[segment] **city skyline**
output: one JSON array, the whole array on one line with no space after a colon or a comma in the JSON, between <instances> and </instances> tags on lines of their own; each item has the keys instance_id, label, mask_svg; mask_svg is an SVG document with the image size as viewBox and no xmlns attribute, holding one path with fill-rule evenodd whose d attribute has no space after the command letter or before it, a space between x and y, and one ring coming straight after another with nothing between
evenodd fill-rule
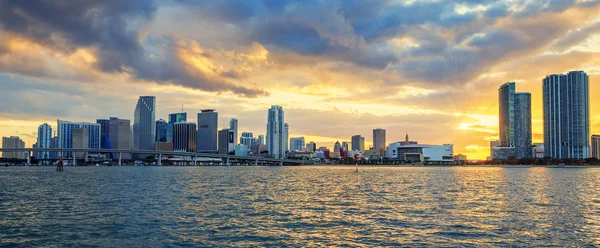
<instances>
[{"instance_id":1,"label":"city skyline","mask_svg":"<svg viewBox=\"0 0 600 248\"><path fill-rule=\"evenodd\" d=\"M0 94L7 103L0 107L0 137L20 136L29 146L35 143L37 127L43 123L55 123L56 119L88 122L113 116L134 121L133 109L139 95L157 96L156 117L165 119L169 113L181 112L182 103L191 117L201 108L219 109L219 128L233 117L239 120L238 132L264 133L264 111L272 105L284 106L290 129L289 137L302 137L331 149L336 140L349 141L354 134L366 137L365 147L372 147L371 132L373 128L386 129L387 143L401 141L406 131L423 143L454 143L455 153L465 154L471 159L485 159L489 154L489 142L498 139L498 110L496 89L506 82L515 82L520 91L532 93L532 143L543 143L542 79L547 76L577 70L587 71L590 79L590 134L600 134L600 102L600 92L594 83L600 72L596 57L600 51L597 20L600 15L600 5L595 2L568 1L559 6L497 2L420 2L402 3L377 1L367 6L357 6L349 2L311 2L296 6L293 2L274 5L258 2L232 6L217 2L188 3L140 2L140 12L129 9L113 14L110 1L102 5L83 5L67 9L50 2L41 3L39 7L57 12L52 17L35 15L26 0L0 10L0 87L4 88ZM93 9L105 10L93 16L68 14L84 13ZM402 19L415 11L424 11L415 20ZM95 17L107 21L106 25L97 26ZM64 24L78 21L81 26L73 27ZM40 35L40 30L52 35Z\"/></svg>"}]
</instances>

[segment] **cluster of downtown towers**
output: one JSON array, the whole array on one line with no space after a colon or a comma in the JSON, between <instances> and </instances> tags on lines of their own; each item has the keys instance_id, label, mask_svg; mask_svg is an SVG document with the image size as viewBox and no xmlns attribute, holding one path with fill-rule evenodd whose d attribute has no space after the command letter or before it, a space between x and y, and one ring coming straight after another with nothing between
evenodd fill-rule
<instances>
[{"instance_id":1,"label":"cluster of downtown towers","mask_svg":"<svg viewBox=\"0 0 600 248\"><path fill-rule=\"evenodd\" d=\"M544 157L583 159L590 157L590 133L589 86L588 75L582 71L573 71L566 74L554 74L543 78L543 106L544 128ZM516 93L515 82L510 82L501 86L499 90L499 149L492 148L492 158L505 158L512 156L519 158L531 158L535 156L532 147L531 93ZM502 155L495 154L495 150L502 151Z\"/></svg>"}]
</instances>

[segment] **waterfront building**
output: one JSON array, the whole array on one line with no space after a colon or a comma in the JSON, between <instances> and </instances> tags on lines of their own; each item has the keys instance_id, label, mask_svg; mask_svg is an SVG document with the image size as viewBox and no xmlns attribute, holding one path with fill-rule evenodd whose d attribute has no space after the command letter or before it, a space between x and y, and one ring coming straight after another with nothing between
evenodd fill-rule
<instances>
[{"instance_id":1,"label":"waterfront building","mask_svg":"<svg viewBox=\"0 0 600 248\"><path fill-rule=\"evenodd\" d=\"M256 140L257 139L253 137L253 133L251 132L243 132L241 135L239 144L244 144L247 148L251 148L253 144L257 142ZM234 133L235 135L235 132Z\"/></svg>"},{"instance_id":2,"label":"waterfront building","mask_svg":"<svg viewBox=\"0 0 600 248\"><path fill-rule=\"evenodd\" d=\"M74 148L73 143L73 129L78 128L87 128L88 132L88 145L84 148L93 149L100 149L101 141L101 128L100 124L95 123L77 122L73 122L61 120L57 120L58 138L58 148ZM57 154L61 157L70 157L72 156L71 152L60 152L63 154Z\"/></svg>"},{"instance_id":3,"label":"waterfront building","mask_svg":"<svg viewBox=\"0 0 600 248\"><path fill-rule=\"evenodd\" d=\"M494 159L493 152L493 148L501 146L500 145L500 141L498 140L493 140L495 141L490 141L490 155L488 160Z\"/></svg>"},{"instance_id":4,"label":"waterfront building","mask_svg":"<svg viewBox=\"0 0 600 248\"><path fill-rule=\"evenodd\" d=\"M174 139L173 144L173 151L182 152L196 152L197 150L196 144L197 144L196 137L197 139L196 124L191 122L179 122L174 124L173 139ZM169 145L165 145L164 144L165 148Z\"/></svg>"},{"instance_id":5,"label":"waterfront building","mask_svg":"<svg viewBox=\"0 0 600 248\"><path fill-rule=\"evenodd\" d=\"M316 143L315 143L311 141L311 142L306 145L306 150L308 151L315 152L317 150L316 147Z\"/></svg>"},{"instance_id":6,"label":"waterfront building","mask_svg":"<svg viewBox=\"0 0 600 248\"><path fill-rule=\"evenodd\" d=\"M351 139L351 149L354 151L359 151L364 152L365 150L364 137L363 137L360 135L353 135Z\"/></svg>"},{"instance_id":7,"label":"waterfront building","mask_svg":"<svg viewBox=\"0 0 600 248\"><path fill-rule=\"evenodd\" d=\"M12 136L8 137L3 137L2 140L2 148L9 149L14 149L25 148L25 142L22 140L17 136ZM13 159L26 159L26 152L2 152L2 158Z\"/></svg>"},{"instance_id":8,"label":"waterfront building","mask_svg":"<svg viewBox=\"0 0 600 248\"><path fill-rule=\"evenodd\" d=\"M100 125L100 148L103 149L108 149L107 138L108 140L109 132L109 119L98 119L97 118L96 123Z\"/></svg>"},{"instance_id":9,"label":"waterfront building","mask_svg":"<svg viewBox=\"0 0 600 248\"><path fill-rule=\"evenodd\" d=\"M519 159L522 158L532 158L532 143L531 120L531 93L516 93L515 82L509 82L499 87L499 124L500 142L499 146L504 147L514 147L515 154L511 155Z\"/></svg>"},{"instance_id":10,"label":"waterfront building","mask_svg":"<svg viewBox=\"0 0 600 248\"><path fill-rule=\"evenodd\" d=\"M450 163L454 162L453 146L452 144L436 145L424 145L420 144L410 145L403 145L395 144L393 149L390 152L389 158L395 159L399 159L407 161L415 162L434 163ZM389 145L392 146L394 143Z\"/></svg>"},{"instance_id":11,"label":"waterfront building","mask_svg":"<svg viewBox=\"0 0 600 248\"><path fill-rule=\"evenodd\" d=\"M336 143L334 145L334 152L339 153L342 148L340 143L338 142L340 141L336 141Z\"/></svg>"},{"instance_id":12,"label":"waterfront building","mask_svg":"<svg viewBox=\"0 0 600 248\"><path fill-rule=\"evenodd\" d=\"M228 154L232 152L234 152L234 134L233 130L229 129L223 129L218 132L218 153L221 154Z\"/></svg>"},{"instance_id":13,"label":"waterfront building","mask_svg":"<svg viewBox=\"0 0 600 248\"><path fill-rule=\"evenodd\" d=\"M543 100L544 122L544 134L545 156L555 158L563 158L584 159L589 157L590 153L589 98L589 82L588 75L582 71L571 71L565 75L561 74L549 75L543 79Z\"/></svg>"},{"instance_id":14,"label":"waterfront building","mask_svg":"<svg viewBox=\"0 0 600 248\"><path fill-rule=\"evenodd\" d=\"M168 127L170 123L167 123L164 119L160 119L156 121L155 125L156 129L155 134L156 132L156 137L155 142L167 142L167 139Z\"/></svg>"},{"instance_id":15,"label":"waterfront building","mask_svg":"<svg viewBox=\"0 0 600 248\"><path fill-rule=\"evenodd\" d=\"M108 149L119 150L123 150L130 149L132 141L131 136L131 124L130 120L126 119L122 119L114 117L109 118L108 139L107 143ZM127 153L120 154L122 159L131 159L131 154ZM114 154L109 154L112 156Z\"/></svg>"},{"instance_id":16,"label":"waterfront building","mask_svg":"<svg viewBox=\"0 0 600 248\"><path fill-rule=\"evenodd\" d=\"M373 132L373 146L376 151L379 152L379 155L383 156L385 152L386 146L386 130L384 129L374 129Z\"/></svg>"},{"instance_id":17,"label":"waterfront building","mask_svg":"<svg viewBox=\"0 0 600 248\"><path fill-rule=\"evenodd\" d=\"M268 111L268 115L266 135L266 145L270 156L280 159L285 158L287 142L286 127L290 126L285 125L284 118L284 112L282 107L274 105Z\"/></svg>"},{"instance_id":18,"label":"waterfront building","mask_svg":"<svg viewBox=\"0 0 600 248\"><path fill-rule=\"evenodd\" d=\"M303 151L305 148L305 141L304 137L298 137L294 138L291 138L290 141L290 151Z\"/></svg>"},{"instance_id":19,"label":"waterfront building","mask_svg":"<svg viewBox=\"0 0 600 248\"><path fill-rule=\"evenodd\" d=\"M230 121L230 125L229 129L233 131L234 137L234 145L237 145L238 143L238 120L236 118L232 118Z\"/></svg>"},{"instance_id":20,"label":"waterfront building","mask_svg":"<svg viewBox=\"0 0 600 248\"><path fill-rule=\"evenodd\" d=\"M37 148L51 148L52 131L52 127L49 124L45 123L38 127L37 138ZM38 159L50 159L50 152L37 152L36 157Z\"/></svg>"},{"instance_id":21,"label":"waterfront building","mask_svg":"<svg viewBox=\"0 0 600 248\"><path fill-rule=\"evenodd\" d=\"M199 112L197 120L198 125L197 138L197 150L200 152L217 152L217 141L218 119L218 113L213 109L204 109Z\"/></svg>"},{"instance_id":22,"label":"waterfront building","mask_svg":"<svg viewBox=\"0 0 600 248\"><path fill-rule=\"evenodd\" d=\"M248 156L249 154L249 147L243 144L238 144L236 145L235 146L235 156Z\"/></svg>"},{"instance_id":23,"label":"waterfront building","mask_svg":"<svg viewBox=\"0 0 600 248\"><path fill-rule=\"evenodd\" d=\"M591 157L593 157L599 159L600 159L600 135L593 135L591 139L592 141L592 146Z\"/></svg>"},{"instance_id":24,"label":"waterfront building","mask_svg":"<svg viewBox=\"0 0 600 248\"><path fill-rule=\"evenodd\" d=\"M155 123L156 99L154 96L141 96L138 100L135 110L134 114L133 133L133 146L135 150L155 150L155 130L156 132ZM153 154L136 154L135 156L138 158L144 158Z\"/></svg>"},{"instance_id":25,"label":"waterfront building","mask_svg":"<svg viewBox=\"0 0 600 248\"><path fill-rule=\"evenodd\" d=\"M259 144L263 145L267 145L265 143L265 136L263 135L258 135L258 140Z\"/></svg>"}]
</instances>

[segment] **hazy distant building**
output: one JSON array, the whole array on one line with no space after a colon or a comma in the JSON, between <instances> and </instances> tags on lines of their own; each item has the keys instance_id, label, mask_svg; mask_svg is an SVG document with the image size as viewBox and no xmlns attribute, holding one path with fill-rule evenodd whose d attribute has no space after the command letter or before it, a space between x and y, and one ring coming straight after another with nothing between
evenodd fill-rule
<instances>
[{"instance_id":1,"label":"hazy distant building","mask_svg":"<svg viewBox=\"0 0 600 248\"><path fill-rule=\"evenodd\" d=\"M532 151L531 105L531 93L516 93L515 84L514 82L510 82L503 85L499 88L499 119L500 147L514 147L515 154L511 155L517 158L532 158Z\"/></svg>"},{"instance_id":2,"label":"hazy distant building","mask_svg":"<svg viewBox=\"0 0 600 248\"><path fill-rule=\"evenodd\" d=\"M100 124L94 123L76 122L72 122L60 120L57 120L58 140L58 148L73 148L73 129L78 128L87 128L89 133L88 138L88 144L86 148L93 149L100 149L101 141L101 128ZM64 157L70 157L72 156L71 152L62 152L62 154L58 154L59 156Z\"/></svg>"},{"instance_id":3,"label":"hazy distant building","mask_svg":"<svg viewBox=\"0 0 600 248\"><path fill-rule=\"evenodd\" d=\"M288 144L289 138L289 127L288 123L284 123L284 150L285 152L289 151L289 142Z\"/></svg>"},{"instance_id":4,"label":"hazy distant building","mask_svg":"<svg viewBox=\"0 0 600 248\"><path fill-rule=\"evenodd\" d=\"M108 148L114 150L123 150L130 149L132 141L131 138L131 125L130 120L126 119L122 119L114 117L109 118L108 139ZM131 157L129 153L123 153L121 156L122 159L130 159Z\"/></svg>"},{"instance_id":5,"label":"hazy distant building","mask_svg":"<svg viewBox=\"0 0 600 248\"><path fill-rule=\"evenodd\" d=\"M154 96L141 96L138 100L135 110L134 115L133 131L134 135L133 146L135 150L155 150L155 130L156 132L155 123L156 99ZM138 157L144 158L153 154L136 154L137 158Z\"/></svg>"},{"instance_id":6,"label":"hazy distant building","mask_svg":"<svg viewBox=\"0 0 600 248\"><path fill-rule=\"evenodd\" d=\"M360 135L353 135L351 139L351 149L354 151L359 151L364 152L365 150L364 137L363 137Z\"/></svg>"},{"instance_id":7,"label":"hazy distant building","mask_svg":"<svg viewBox=\"0 0 600 248\"><path fill-rule=\"evenodd\" d=\"M318 148L318 151L322 152L326 152L324 151L328 150L327 147L323 146L322 146Z\"/></svg>"},{"instance_id":8,"label":"hazy distant building","mask_svg":"<svg viewBox=\"0 0 600 248\"><path fill-rule=\"evenodd\" d=\"M201 152L217 152L217 141L218 119L218 113L213 109L205 109L198 113L197 124L198 122L197 129L198 127L197 136L197 150Z\"/></svg>"},{"instance_id":9,"label":"hazy distant building","mask_svg":"<svg viewBox=\"0 0 600 248\"><path fill-rule=\"evenodd\" d=\"M253 144L257 142L256 140L257 139L253 137L253 133L251 132L243 132L241 135L239 143L244 145L248 148L251 148Z\"/></svg>"},{"instance_id":10,"label":"hazy distant building","mask_svg":"<svg viewBox=\"0 0 600 248\"><path fill-rule=\"evenodd\" d=\"M544 133L545 155L554 158L570 158L581 159L588 158L590 154L590 145L589 141L590 135L589 117L590 113L589 106L589 82L588 75L582 71L573 71L566 74L555 75L549 75L543 79L543 101L544 123Z\"/></svg>"},{"instance_id":11,"label":"hazy distant building","mask_svg":"<svg viewBox=\"0 0 600 248\"><path fill-rule=\"evenodd\" d=\"M597 158L600 159L600 135L593 135L591 141L592 139L592 146L591 157Z\"/></svg>"},{"instance_id":12,"label":"hazy distant building","mask_svg":"<svg viewBox=\"0 0 600 248\"><path fill-rule=\"evenodd\" d=\"M269 155L275 158L285 158L287 142L286 127L284 120L284 112L282 107L273 105L268 111L268 115L266 135L266 144Z\"/></svg>"},{"instance_id":13,"label":"hazy distant building","mask_svg":"<svg viewBox=\"0 0 600 248\"><path fill-rule=\"evenodd\" d=\"M316 143L315 143L311 141L311 142L306 145L306 151L315 152L316 152L317 148Z\"/></svg>"},{"instance_id":14,"label":"hazy distant building","mask_svg":"<svg viewBox=\"0 0 600 248\"><path fill-rule=\"evenodd\" d=\"M382 156L385 154L386 144L386 130L382 129L374 129L373 132L373 148L377 151L379 151L379 155Z\"/></svg>"},{"instance_id":15,"label":"hazy distant building","mask_svg":"<svg viewBox=\"0 0 600 248\"><path fill-rule=\"evenodd\" d=\"M51 141L53 133L52 132L52 128L49 124L45 123L38 127L37 140L37 148L51 148ZM35 155L37 159L50 159L50 152L37 152L37 154Z\"/></svg>"},{"instance_id":16,"label":"hazy distant building","mask_svg":"<svg viewBox=\"0 0 600 248\"><path fill-rule=\"evenodd\" d=\"M334 152L339 153L342 148L340 143L338 142L340 141L336 141L336 143L334 145Z\"/></svg>"},{"instance_id":17,"label":"hazy distant building","mask_svg":"<svg viewBox=\"0 0 600 248\"><path fill-rule=\"evenodd\" d=\"M167 142L167 139L168 127L170 123L167 123L164 119L160 119L156 121L155 125L156 129L155 134L156 132L156 137L155 141L158 142Z\"/></svg>"},{"instance_id":18,"label":"hazy distant building","mask_svg":"<svg viewBox=\"0 0 600 248\"><path fill-rule=\"evenodd\" d=\"M88 148L89 141L90 139L90 135L89 128L73 128L72 131L72 148L77 149L84 149ZM75 155L76 158L84 158L85 152L76 152Z\"/></svg>"},{"instance_id":19,"label":"hazy distant building","mask_svg":"<svg viewBox=\"0 0 600 248\"><path fill-rule=\"evenodd\" d=\"M234 134L233 130L227 129L223 129L218 132L218 153L221 154L228 154L232 152L234 152Z\"/></svg>"},{"instance_id":20,"label":"hazy distant building","mask_svg":"<svg viewBox=\"0 0 600 248\"><path fill-rule=\"evenodd\" d=\"M25 148L25 144L23 140L22 140L17 136L11 136L9 137L3 137L2 140L2 148L9 149L14 149ZM26 153L24 152L2 152L2 156L3 158L14 159L26 159Z\"/></svg>"},{"instance_id":21,"label":"hazy distant building","mask_svg":"<svg viewBox=\"0 0 600 248\"><path fill-rule=\"evenodd\" d=\"M233 131L234 135L234 145L237 145L238 143L238 120L236 118L232 118L230 121L230 127L229 129Z\"/></svg>"},{"instance_id":22,"label":"hazy distant building","mask_svg":"<svg viewBox=\"0 0 600 248\"><path fill-rule=\"evenodd\" d=\"M258 135L258 143L262 145L265 145L265 136L263 135Z\"/></svg>"},{"instance_id":23,"label":"hazy distant building","mask_svg":"<svg viewBox=\"0 0 600 248\"><path fill-rule=\"evenodd\" d=\"M173 151L182 152L197 152L197 146L196 148L197 143L196 139L197 137L196 124L191 122L179 122L174 124ZM169 145L164 145L165 149Z\"/></svg>"},{"instance_id":24,"label":"hazy distant building","mask_svg":"<svg viewBox=\"0 0 600 248\"><path fill-rule=\"evenodd\" d=\"M304 137L296 137L294 138L290 138L290 151L303 151L305 148L305 141Z\"/></svg>"},{"instance_id":25,"label":"hazy distant building","mask_svg":"<svg viewBox=\"0 0 600 248\"><path fill-rule=\"evenodd\" d=\"M179 113L175 113L169 114L168 123L167 127L166 128L166 142L173 142L173 132L174 124L180 122L187 122L187 113L183 112Z\"/></svg>"}]
</instances>

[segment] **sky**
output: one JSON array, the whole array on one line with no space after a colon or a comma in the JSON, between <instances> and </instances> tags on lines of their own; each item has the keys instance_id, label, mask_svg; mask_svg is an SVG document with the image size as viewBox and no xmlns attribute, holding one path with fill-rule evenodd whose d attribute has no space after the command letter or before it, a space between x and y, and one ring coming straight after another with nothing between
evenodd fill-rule
<instances>
[{"instance_id":1,"label":"sky","mask_svg":"<svg viewBox=\"0 0 600 248\"><path fill-rule=\"evenodd\" d=\"M466 154L469 159L485 159L489 154L489 141L498 139L498 87L507 82L516 82L517 92L532 92L533 142L543 142L542 80L546 75L585 70L590 78L591 117L590 124L592 133L600 133L600 93L596 80L600 72L600 0L514 0L510 1L464 0L407 1L395 0L304 0L300 1L204 0L79 0L31 1L0 0L0 136L19 135L30 147L35 141L38 125L48 123L55 127L57 119L93 122L98 118L118 117L132 120L137 98L143 94L157 97L157 119L182 110L188 112L188 121L195 121L199 109L212 108L219 112L219 126L226 127L231 117L239 119L239 132L250 131L256 135L265 134L267 111L271 105L283 105L291 137L305 136L306 141L332 148L335 141L350 141L352 135L364 135L367 148L372 144L372 129L386 128L388 143L403 140L405 135L423 144L454 144L454 154Z\"/></svg>"}]
</instances>

